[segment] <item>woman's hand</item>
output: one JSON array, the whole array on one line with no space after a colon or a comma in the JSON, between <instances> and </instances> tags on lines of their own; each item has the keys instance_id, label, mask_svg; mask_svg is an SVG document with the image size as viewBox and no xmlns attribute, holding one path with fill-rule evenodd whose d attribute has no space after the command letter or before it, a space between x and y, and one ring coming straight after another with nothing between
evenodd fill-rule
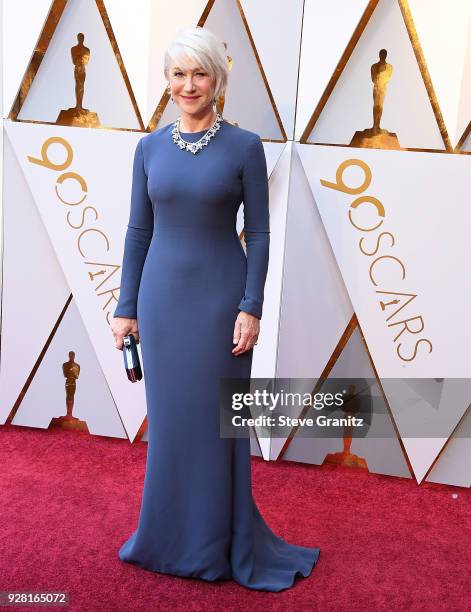
<instances>
[{"instance_id":1,"label":"woman's hand","mask_svg":"<svg viewBox=\"0 0 471 612\"><path fill-rule=\"evenodd\" d=\"M114 317L110 325L115 339L115 345L117 349L122 350L123 348L123 339L125 335L133 334L137 344L139 341L139 336L137 319L131 318L118 317Z\"/></svg>"},{"instance_id":2,"label":"woman's hand","mask_svg":"<svg viewBox=\"0 0 471 612\"><path fill-rule=\"evenodd\" d=\"M233 348L232 353L236 356L244 352L253 348L257 341L260 329L260 322L258 318L250 314L243 311L240 311L235 322L233 341L238 344Z\"/></svg>"}]
</instances>

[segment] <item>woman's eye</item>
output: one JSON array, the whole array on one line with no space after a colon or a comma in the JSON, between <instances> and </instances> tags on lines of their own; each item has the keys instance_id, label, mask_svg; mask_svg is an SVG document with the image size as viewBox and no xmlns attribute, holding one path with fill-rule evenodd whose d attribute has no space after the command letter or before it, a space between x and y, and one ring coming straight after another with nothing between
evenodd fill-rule
<instances>
[{"instance_id":1,"label":"woman's eye","mask_svg":"<svg viewBox=\"0 0 471 612\"><path fill-rule=\"evenodd\" d=\"M183 76L183 73L180 71L176 72L174 72L174 76L178 77ZM206 75L206 73L195 73L195 76L205 77Z\"/></svg>"}]
</instances>

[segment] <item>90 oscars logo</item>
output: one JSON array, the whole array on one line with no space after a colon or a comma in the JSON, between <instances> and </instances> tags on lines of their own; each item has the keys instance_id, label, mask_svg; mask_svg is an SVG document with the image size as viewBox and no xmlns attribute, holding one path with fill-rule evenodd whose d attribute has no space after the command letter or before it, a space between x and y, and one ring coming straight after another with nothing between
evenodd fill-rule
<instances>
[{"instance_id":1,"label":"90 oscars logo","mask_svg":"<svg viewBox=\"0 0 471 612\"><path fill-rule=\"evenodd\" d=\"M369 267L369 279L374 287L380 287L389 282L381 279L381 263L385 261L393 262L398 272L401 283L406 279L406 267L399 257L389 254L377 255L380 249L388 249L394 247L396 239L393 233L389 231L376 232L384 223L386 216L385 207L379 199L370 195L362 195L368 188L371 182L372 174L370 167L363 161L359 159L347 159L339 165L336 172L336 182L331 182L323 179L319 180L324 187L357 196L351 203L348 212L349 223L358 231L367 234L360 238L358 245L362 254L369 258L373 258ZM417 355L421 344L428 348L428 353L432 353L432 344L430 340L419 336L425 329L424 317L414 311L414 316L404 316L404 312L411 312L411 304L417 297L417 293L411 293L388 290L384 289L375 289L379 299L377 303L386 316L387 327L399 329L399 333L393 339L394 344L400 339L396 347L396 352L400 359L407 362L413 361ZM361 206L368 203L374 206L379 220L375 225L364 227L355 218ZM353 187L347 184L344 179L344 171L352 166L361 169L363 176L363 183L357 187ZM374 236L373 244L368 244L368 236Z\"/></svg>"},{"instance_id":2,"label":"90 oscars logo","mask_svg":"<svg viewBox=\"0 0 471 612\"><path fill-rule=\"evenodd\" d=\"M100 215L96 207L91 205L84 205L88 195L88 186L86 180L79 173L72 171L66 171L71 166L74 155L72 145L63 137L51 137L45 140L41 148L41 157L26 156L30 163L39 165L47 170L60 173L55 180L54 189L58 204L65 206L68 210L65 219L68 228L77 232L76 247L82 259L97 258L103 257L103 252L108 253L110 249L110 241L106 233L97 227L87 227L83 229L86 225L92 225L99 220ZM120 265L95 261L84 261L84 265L94 267L88 270L88 280L93 283L100 282L93 288L97 296L103 296L106 300L101 309L106 312L106 319L109 324L109 318L112 306L116 306L118 300L116 294L120 287L109 287L112 276L120 269ZM76 200L68 200L63 193L63 186L66 181L75 181L82 195ZM58 145L62 147L65 154L65 161L59 164L51 160L49 150L52 145ZM95 240L89 240L93 236Z\"/></svg>"}]
</instances>

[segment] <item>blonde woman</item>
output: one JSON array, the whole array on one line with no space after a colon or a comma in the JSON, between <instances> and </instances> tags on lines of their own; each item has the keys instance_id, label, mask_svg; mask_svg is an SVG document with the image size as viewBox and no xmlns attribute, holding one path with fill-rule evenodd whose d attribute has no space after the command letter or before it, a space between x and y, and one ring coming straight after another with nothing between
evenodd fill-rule
<instances>
[{"instance_id":1,"label":"blonde woman","mask_svg":"<svg viewBox=\"0 0 471 612\"><path fill-rule=\"evenodd\" d=\"M123 336L131 332L141 343L145 380L148 422L148 445L146 471L141 509L137 528L119 550L119 559L153 571L208 580L233 579L247 588L278 592L293 585L296 575L308 576L319 556L319 548L292 545L279 538L268 528L252 496L249 438L222 438L219 433L219 380L224 377L249 379L254 347L258 339L269 256L269 202L266 160L259 135L226 122L215 109L217 99L226 89L228 74L224 43L202 27L183 29L166 51L164 71L173 103L179 107L179 119L141 138L135 152L129 223L126 234L120 294L112 325L116 347L122 350ZM236 231L236 214L243 201L246 257Z\"/></svg>"}]
</instances>

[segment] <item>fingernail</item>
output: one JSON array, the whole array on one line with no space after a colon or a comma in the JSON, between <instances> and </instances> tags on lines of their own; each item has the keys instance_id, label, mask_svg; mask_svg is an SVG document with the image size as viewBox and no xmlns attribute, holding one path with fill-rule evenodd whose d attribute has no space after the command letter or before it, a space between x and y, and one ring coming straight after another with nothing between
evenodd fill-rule
<instances>
[{"instance_id":1,"label":"fingernail","mask_svg":"<svg viewBox=\"0 0 471 612\"><path fill-rule=\"evenodd\" d=\"M234 337L233 339L233 343L237 343L237 341Z\"/></svg>"}]
</instances>

